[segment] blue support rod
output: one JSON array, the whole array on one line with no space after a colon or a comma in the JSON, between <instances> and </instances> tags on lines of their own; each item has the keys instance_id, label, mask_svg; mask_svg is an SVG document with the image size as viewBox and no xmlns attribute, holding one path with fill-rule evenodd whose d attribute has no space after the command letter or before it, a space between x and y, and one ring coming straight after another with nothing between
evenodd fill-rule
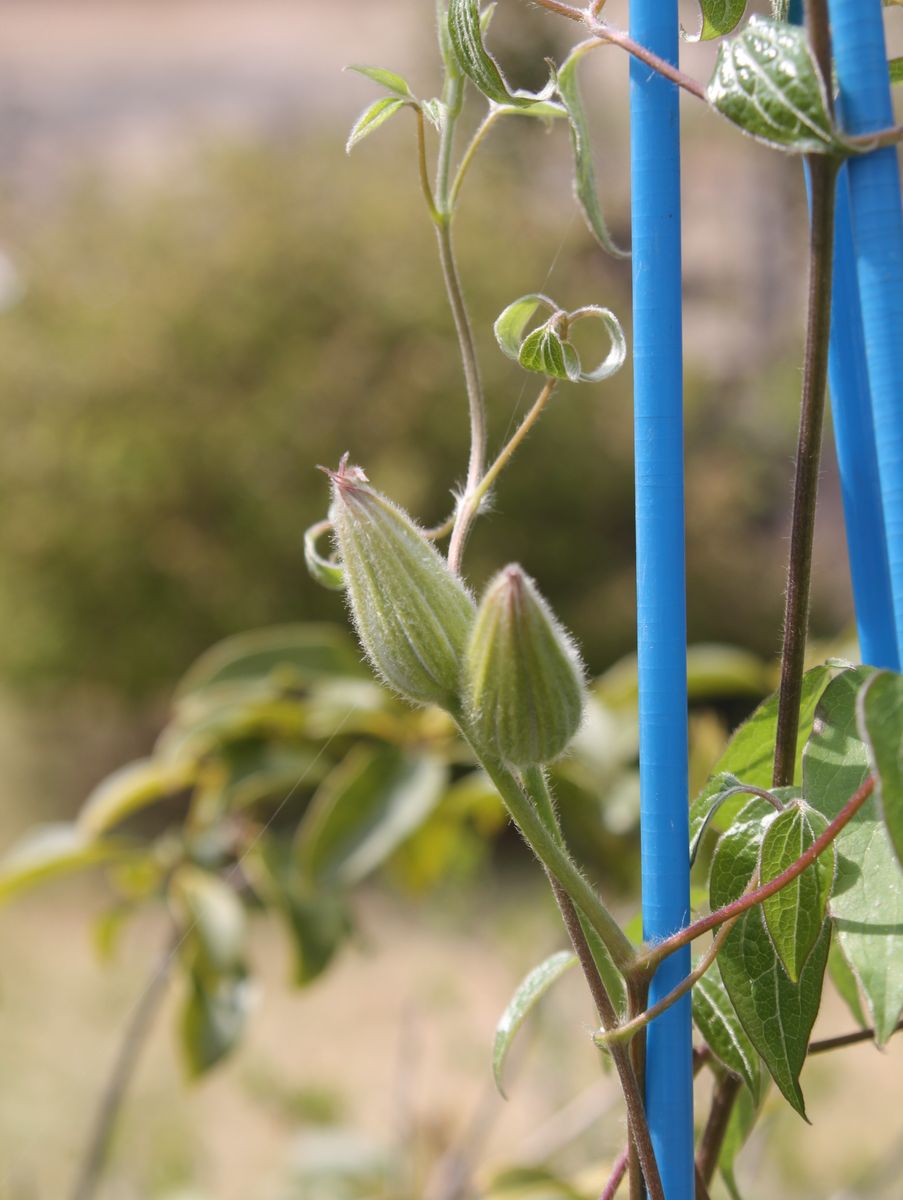
<instances>
[{"instance_id":1,"label":"blue support rod","mask_svg":"<svg viewBox=\"0 0 903 1200\"><path fill-rule=\"evenodd\" d=\"M634 59L630 68L636 511L643 923L645 939L656 941L676 931L689 920L687 716L683 463L679 106L676 87ZM652 1022L647 1034L646 1097L649 1125L667 1200L691 1200L694 1194L691 1011L689 995ZM631 36L669 61L677 63L679 41L678 0L633 0L630 7ZM691 955L688 948L669 957L652 980L651 1003L665 994L689 972Z\"/></svg>"},{"instance_id":2,"label":"blue support rod","mask_svg":"<svg viewBox=\"0 0 903 1200\"><path fill-rule=\"evenodd\" d=\"M853 232L873 415L898 650L903 644L903 357L903 215L896 150L890 147L852 158L848 165ZM848 132L868 133L893 124L881 0L829 0L836 67L840 86L842 119Z\"/></svg>"},{"instance_id":3,"label":"blue support rod","mask_svg":"<svg viewBox=\"0 0 903 1200\"><path fill-rule=\"evenodd\" d=\"M878 667L899 670L899 659L883 511L852 228L847 168L845 164L838 173L836 198L829 377L835 442L840 475L848 553L861 658L864 663ZM789 19L796 24L803 24L803 0L790 0Z\"/></svg>"}]
</instances>

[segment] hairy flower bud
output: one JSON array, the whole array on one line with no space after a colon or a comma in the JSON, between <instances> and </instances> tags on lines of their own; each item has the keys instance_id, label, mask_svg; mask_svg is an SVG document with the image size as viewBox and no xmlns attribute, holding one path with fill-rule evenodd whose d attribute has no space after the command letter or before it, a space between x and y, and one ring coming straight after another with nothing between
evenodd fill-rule
<instances>
[{"instance_id":1,"label":"hairy flower bud","mask_svg":"<svg viewBox=\"0 0 903 1200\"><path fill-rule=\"evenodd\" d=\"M350 610L362 647L377 673L402 696L417 703L434 703L448 709L456 707L459 696L464 653L475 610L471 596L430 541L404 511L370 487L362 469L347 465L347 455L337 472L329 472L332 483L331 520L342 565Z\"/></svg>"},{"instance_id":2,"label":"hairy flower bud","mask_svg":"<svg viewBox=\"0 0 903 1200\"><path fill-rule=\"evenodd\" d=\"M563 752L580 725L585 699L583 672L577 649L529 578L516 563L503 569L488 586L480 604L468 647L465 671L465 716L476 744L516 767L550 762Z\"/></svg>"}]
</instances>

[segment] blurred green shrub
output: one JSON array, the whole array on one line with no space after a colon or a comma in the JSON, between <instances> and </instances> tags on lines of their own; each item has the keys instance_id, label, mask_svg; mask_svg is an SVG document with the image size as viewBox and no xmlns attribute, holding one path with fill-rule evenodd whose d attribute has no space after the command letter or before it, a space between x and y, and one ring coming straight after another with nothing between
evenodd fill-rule
<instances>
[{"instance_id":1,"label":"blurred green shrub","mask_svg":"<svg viewBox=\"0 0 903 1200\"><path fill-rule=\"evenodd\" d=\"M382 178L375 189L366 148L358 166L343 159L336 143L212 152L163 188L115 197L98 184L81 188L39 223L22 223L15 256L26 286L22 300L0 317L0 676L14 685L100 683L136 696L166 687L209 642L238 629L304 617L336 619L338 603L307 580L299 549L301 531L324 512L326 489L313 464L334 463L345 448L367 466L376 484L426 521L443 518L466 457L465 406L429 230L408 158L389 136L381 143ZM611 381L602 398L561 387L540 442L530 441L497 495L497 511L475 534L468 567L476 582L513 557L535 576L597 670L631 648L634 635L630 392L627 377ZM533 129L516 133L513 150L468 181L461 223L462 268L481 344L495 439L533 397L493 344L490 322L513 296L545 286L554 260L554 291L566 303L600 302L629 315L626 268L594 254L578 219L561 245L561 211L571 205L567 176L542 178L521 191L528 138L557 136ZM786 505L766 441L760 444L699 387L689 397L690 634L772 651L778 565L761 548Z\"/></svg>"}]
</instances>

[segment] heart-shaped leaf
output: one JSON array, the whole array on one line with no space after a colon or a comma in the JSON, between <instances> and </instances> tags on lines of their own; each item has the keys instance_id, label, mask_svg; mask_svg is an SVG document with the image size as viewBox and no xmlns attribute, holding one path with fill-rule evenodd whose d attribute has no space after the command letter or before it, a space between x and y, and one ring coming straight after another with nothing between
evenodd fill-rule
<instances>
[{"instance_id":1,"label":"heart-shaped leaf","mask_svg":"<svg viewBox=\"0 0 903 1200\"><path fill-rule=\"evenodd\" d=\"M753 17L741 33L721 45L713 76L706 90L707 99L714 108L750 135L771 146L799 153L842 153L847 149L832 120L826 89L804 29L761 17Z\"/></svg>"},{"instance_id":2,"label":"heart-shaped leaf","mask_svg":"<svg viewBox=\"0 0 903 1200\"><path fill-rule=\"evenodd\" d=\"M826 920L796 984L786 974L764 923L760 905L743 913L725 940L718 957L718 964L729 998L747 1034L785 1098L805 1118L805 1106L798 1076L806 1059L809 1038L819 1007L824 973L830 941L830 922ZM777 819L767 802L757 798L745 805L736 822L720 839L713 859L710 878L710 901L714 910L738 898L756 873L761 845L769 823Z\"/></svg>"}]
</instances>

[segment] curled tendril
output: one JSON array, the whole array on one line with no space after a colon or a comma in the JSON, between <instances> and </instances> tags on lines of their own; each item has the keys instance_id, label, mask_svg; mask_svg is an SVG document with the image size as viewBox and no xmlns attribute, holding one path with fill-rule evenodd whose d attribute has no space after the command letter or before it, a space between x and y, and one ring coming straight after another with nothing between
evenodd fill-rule
<instances>
[{"instance_id":1,"label":"curled tendril","mask_svg":"<svg viewBox=\"0 0 903 1200\"><path fill-rule=\"evenodd\" d=\"M317 543L322 536L332 533L333 527L329 520L321 520L310 527L304 532L303 543L305 562L309 572L314 580L329 590L342 590L344 586L344 574L342 566L333 557L325 558L317 551Z\"/></svg>"},{"instance_id":2,"label":"curled tendril","mask_svg":"<svg viewBox=\"0 0 903 1200\"><path fill-rule=\"evenodd\" d=\"M550 298L540 293L522 296L506 308L495 322L494 330L497 341L503 353L526 369L554 379L593 383L602 381L620 369L626 358L626 341L619 321L610 310L594 305L584 306L571 312L562 309ZM607 356L593 370L584 370L578 351L569 340L570 330L578 321L594 319L602 323L611 341L611 347ZM551 314L545 322L525 333L540 308L547 309Z\"/></svg>"}]
</instances>

